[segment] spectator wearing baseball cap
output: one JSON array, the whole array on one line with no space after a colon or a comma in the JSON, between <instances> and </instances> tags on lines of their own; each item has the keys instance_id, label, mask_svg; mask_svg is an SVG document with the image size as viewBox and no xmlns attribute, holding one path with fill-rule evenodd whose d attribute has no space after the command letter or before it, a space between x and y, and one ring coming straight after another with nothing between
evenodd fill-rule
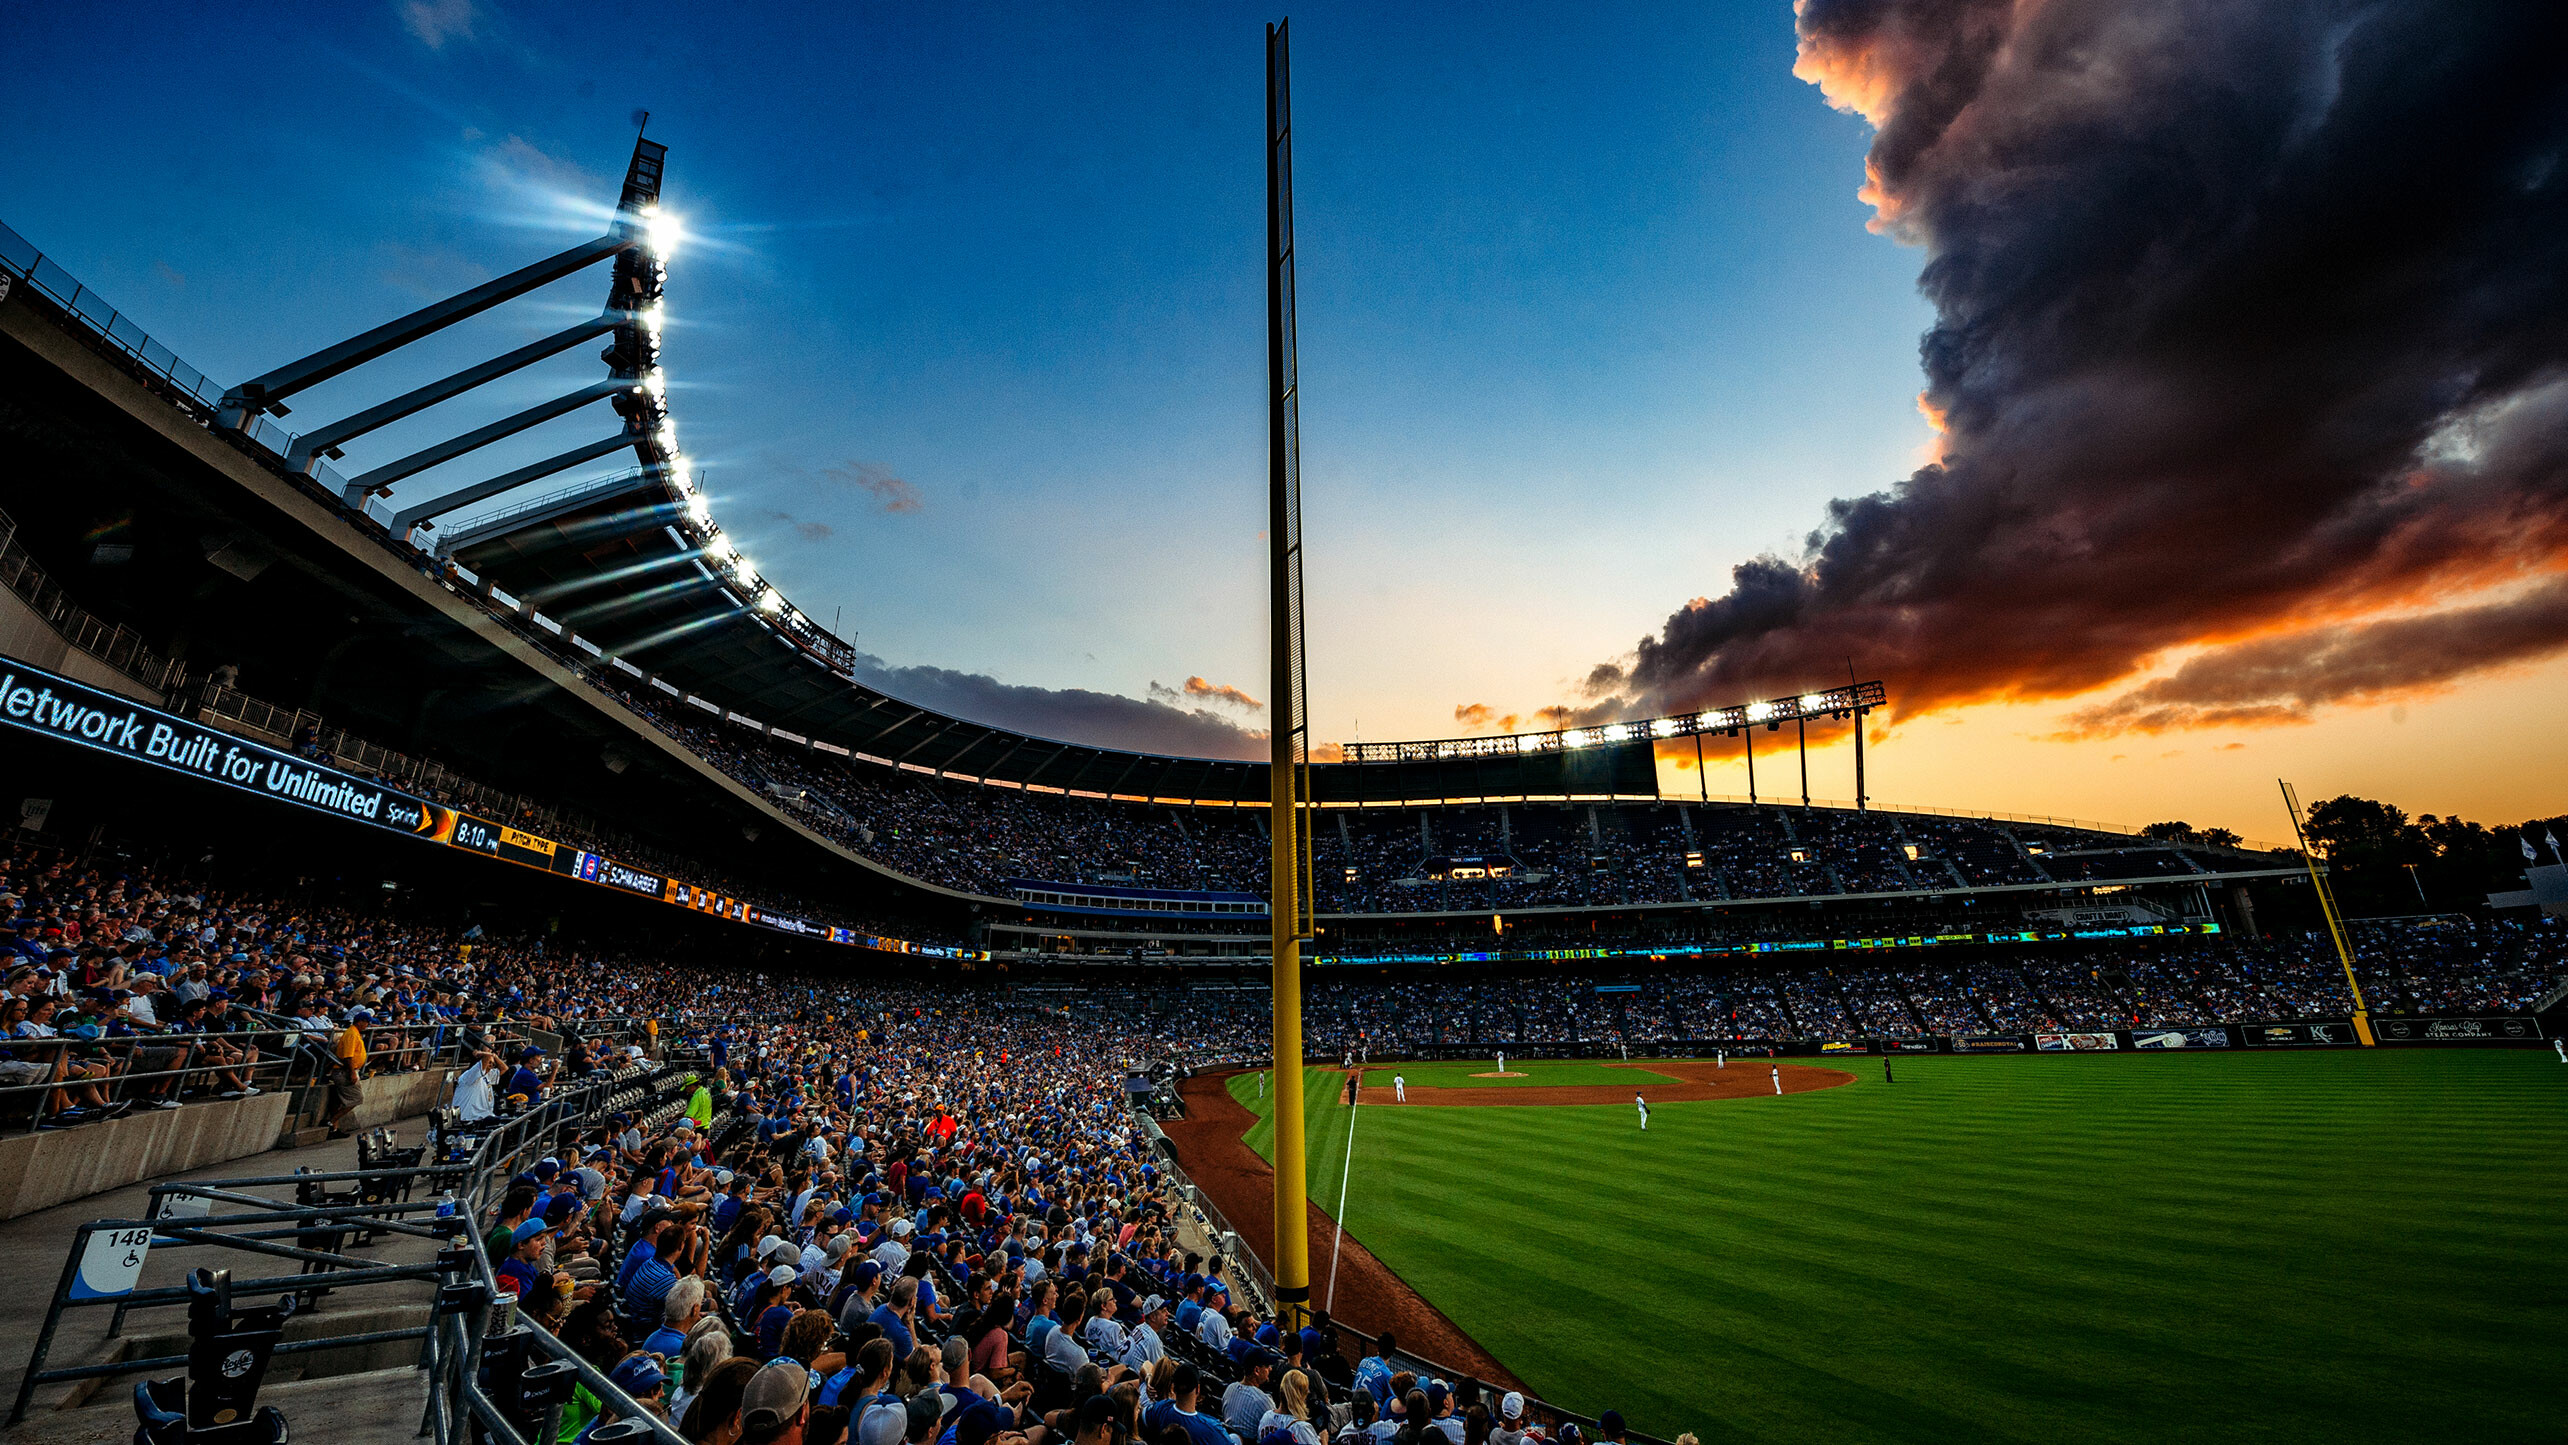
<instances>
[{"instance_id":1,"label":"spectator wearing baseball cap","mask_svg":"<svg viewBox=\"0 0 2568 1445\"><path fill-rule=\"evenodd\" d=\"M629 1396L646 1411L656 1416L665 1414L666 1406L664 1392L667 1380L666 1372L660 1360L650 1353L636 1351L622 1359L609 1374L610 1382ZM608 1423L619 1417L619 1412L608 1402L598 1418L598 1424Z\"/></svg>"},{"instance_id":2,"label":"spectator wearing baseball cap","mask_svg":"<svg viewBox=\"0 0 2568 1445\"><path fill-rule=\"evenodd\" d=\"M540 1263L545 1237L553 1227L539 1219L530 1218L513 1227L510 1252L494 1272L501 1286L522 1299L532 1295L544 1276Z\"/></svg>"},{"instance_id":3,"label":"spectator wearing baseball cap","mask_svg":"<svg viewBox=\"0 0 2568 1445\"><path fill-rule=\"evenodd\" d=\"M804 1430L809 1418L809 1371L797 1361L776 1361L763 1366L750 1379L741 1396L739 1445L803 1445Z\"/></svg>"},{"instance_id":4,"label":"spectator wearing baseball cap","mask_svg":"<svg viewBox=\"0 0 2568 1445\"><path fill-rule=\"evenodd\" d=\"M1261 1346L1253 1346L1243 1358L1240 1378L1229 1386L1222 1397L1221 1410L1223 1424L1243 1440L1257 1440L1261 1423L1266 1415L1275 1409L1276 1401L1265 1387L1272 1380L1277 1362L1276 1356Z\"/></svg>"}]
</instances>

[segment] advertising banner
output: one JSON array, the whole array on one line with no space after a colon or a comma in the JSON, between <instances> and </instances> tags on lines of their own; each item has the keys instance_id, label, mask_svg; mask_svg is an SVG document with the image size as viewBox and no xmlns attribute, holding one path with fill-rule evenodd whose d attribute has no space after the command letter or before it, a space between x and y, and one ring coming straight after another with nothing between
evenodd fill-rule
<instances>
[{"instance_id":1,"label":"advertising banner","mask_svg":"<svg viewBox=\"0 0 2568 1445\"><path fill-rule=\"evenodd\" d=\"M2169 1027L2136 1029L2132 1031L2133 1048L2143 1050L2230 1048L2230 1039L2226 1029L2218 1027Z\"/></svg>"},{"instance_id":2,"label":"advertising banner","mask_svg":"<svg viewBox=\"0 0 2568 1445\"><path fill-rule=\"evenodd\" d=\"M2083 1031L2079 1032L2039 1033L2033 1035L2036 1051L2055 1052L2118 1051L2121 1045L2115 1033L2108 1031Z\"/></svg>"},{"instance_id":3,"label":"advertising banner","mask_svg":"<svg viewBox=\"0 0 2568 1445\"><path fill-rule=\"evenodd\" d=\"M2028 1047L2025 1035L1966 1035L1954 1036L1953 1042L1956 1053L2024 1052Z\"/></svg>"},{"instance_id":4,"label":"advertising banner","mask_svg":"<svg viewBox=\"0 0 2568 1445\"><path fill-rule=\"evenodd\" d=\"M2241 1025L2241 1035L2247 1043L2257 1046L2312 1046L2351 1045L2357 1042L2350 1021L2326 1021L2310 1023Z\"/></svg>"},{"instance_id":5,"label":"advertising banner","mask_svg":"<svg viewBox=\"0 0 2568 1445\"><path fill-rule=\"evenodd\" d=\"M383 786L9 659L0 657L0 731L44 738L400 833L429 838L441 838L455 817L450 811Z\"/></svg>"},{"instance_id":6,"label":"advertising banner","mask_svg":"<svg viewBox=\"0 0 2568 1445\"><path fill-rule=\"evenodd\" d=\"M1871 1046L1865 1042L1838 1040L1830 1040L1822 1043L1819 1051L1823 1054L1854 1054L1871 1052Z\"/></svg>"},{"instance_id":7,"label":"advertising banner","mask_svg":"<svg viewBox=\"0 0 2568 1445\"><path fill-rule=\"evenodd\" d=\"M1939 1041L1933 1038L1884 1038L1874 1040L1875 1045L1883 1052L1902 1053L1934 1053L1939 1051Z\"/></svg>"},{"instance_id":8,"label":"advertising banner","mask_svg":"<svg viewBox=\"0 0 2568 1445\"><path fill-rule=\"evenodd\" d=\"M966 960L986 959L981 950L909 944L754 909L751 905L494 821L455 811L347 773L0 655L0 735L45 739L386 830L747 922L835 942ZM20 820L24 826L41 827L50 810L46 799L22 802Z\"/></svg>"},{"instance_id":9,"label":"advertising banner","mask_svg":"<svg viewBox=\"0 0 2568 1445\"><path fill-rule=\"evenodd\" d=\"M2530 1017L2496 1016L2484 1017L2373 1019L2375 1036L2384 1042L2415 1043L2537 1042L2542 1036L2538 1022Z\"/></svg>"}]
</instances>

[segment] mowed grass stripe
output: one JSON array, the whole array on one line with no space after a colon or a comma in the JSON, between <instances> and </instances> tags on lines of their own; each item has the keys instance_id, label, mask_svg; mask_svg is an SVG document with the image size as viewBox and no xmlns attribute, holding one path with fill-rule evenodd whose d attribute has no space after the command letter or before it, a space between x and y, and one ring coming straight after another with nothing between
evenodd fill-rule
<instances>
[{"instance_id":1,"label":"mowed grass stripe","mask_svg":"<svg viewBox=\"0 0 2568 1445\"><path fill-rule=\"evenodd\" d=\"M1815 1093L1656 1107L1646 1136L1628 1107L1361 1110L1347 1228L1544 1394L1592 1411L1614 1405L1651 1433L1721 1439L2381 1438L2539 1438L2568 1336L2543 1277L2567 1243L2568 1153L2556 1144L2568 1074L2548 1054L2387 1051L2102 1058L1900 1059L1896 1085L1859 1071L1856 1084ZM1334 1203L1343 1107L1331 1073L1311 1097L1312 1196Z\"/></svg>"}]
</instances>

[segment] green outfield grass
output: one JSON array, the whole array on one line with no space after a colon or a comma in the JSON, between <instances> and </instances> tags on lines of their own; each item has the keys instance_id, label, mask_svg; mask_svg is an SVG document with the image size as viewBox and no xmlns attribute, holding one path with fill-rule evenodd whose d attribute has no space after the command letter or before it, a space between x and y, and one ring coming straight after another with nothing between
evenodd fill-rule
<instances>
[{"instance_id":1,"label":"green outfield grass","mask_svg":"<svg viewBox=\"0 0 2568 1445\"><path fill-rule=\"evenodd\" d=\"M1589 1411L1620 1407L1639 1430L1725 1440L2557 1439L2568 1339L2561 1261L2568 1260L2568 1070L2546 1051L2384 1051L2135 1057L1906 1058L1886 1086L1874 1060L1847 1060L1858 1082L1814 1093L1656 1106L1646 1135L1628 1107L1344 1109L1337 1070L1309 1077L1310 1193L1333 1206L1354 1127L1346 1228L1546 1397ZM1244 1075L1233 1091L1263 1116L1266 1102ZM1272 1136L1262 1119L1248 1141L1265 1154Z\"/></svg>"}]
</instances>

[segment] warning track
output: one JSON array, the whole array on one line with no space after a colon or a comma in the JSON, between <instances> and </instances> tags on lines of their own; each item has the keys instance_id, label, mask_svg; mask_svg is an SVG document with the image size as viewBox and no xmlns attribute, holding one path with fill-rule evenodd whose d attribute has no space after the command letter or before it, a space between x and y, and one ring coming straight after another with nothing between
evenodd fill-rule
<instances>
[{"instance_id":1,"label":"warning track","mask_svg":"<svg viewBox=\"0 0 2568 1445\"><path fill-rule=\"evenodd\" d=\"M1335 1234L1333 1220L1316 1204L1308 1205L1306 1224L1313 1275L1313 1303L1329 1305L1333 1318L1368 1334L1396 1333L1404 1350L1510 1390L1525 1386L1466 1333L1349 1235L1339 1258L1333 1304L1327 1297L1327 1254ZM1230 1095L1225 1082L1236 1070L1184 1079L1178 1092L1187 1109L1186 1118L1164 1122L1163 1127L1189 1175L1260 1259L1273 1260L1273 1179L1271 1167L1242 1141L1257 1116Z\"/></svg>"}]
</instances>

